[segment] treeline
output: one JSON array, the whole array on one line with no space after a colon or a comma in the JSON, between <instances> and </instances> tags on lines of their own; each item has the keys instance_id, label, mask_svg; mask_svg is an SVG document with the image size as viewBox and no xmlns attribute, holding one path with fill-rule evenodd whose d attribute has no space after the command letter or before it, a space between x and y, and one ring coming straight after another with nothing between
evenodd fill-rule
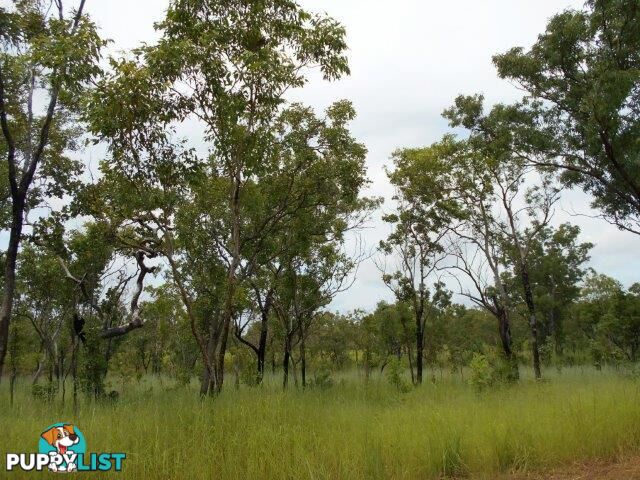
<instances>
[{"instance_id":1,"label":"treeline","mask_svg":"<svg viewBox=\"0 0 640 480\"><path fill-rule=\"evenodd\" d=\"M236 385L256 386L261 382L265 373L286 383L289 376L296 387L329 387L338 372L356 370L363 379L383 375L402 388L409 386L401 378L408 370L412 382L417 383L414 309L406 302L389 303L381 302L372 313L356 311L346 315L323 311L315 315L305 330L298 330L289 341L288 358L284 349L287 332L274 318L269 324L266 346L262 357L258 350L262 333L259 310L243 312L244 321L235 324L224 362ZM570 299L564 298L562 308L558 309L544 288L537 288L535 299L540 305L540 338L539 353L542 366L559 370L577 365L631 367L638 361L640 332L640 289L636 283L627 291L615 279L589 271L579 287L575 285ZM108 357L100 350L91 350L100 340L91 338L82 353L78 386L92 395L107 393L105 378L109 371L111 388L122 389L135 380L151 374L188 384L197 376L207 378L179 294L167 287L150 290L151 298L143 303L144 327L134 335L116 340ZM517 380L505 358L495 317L489 310L452 303L452 292L436 284L438 300L430 304L425 316L425 341L422 353L426 377L434 383L449 375L459 375L463 381L510 382ZM15 323L10 341L9 364L13 375L24 375L34 386L34 393L48 398L59 392L65 381L73 339L61 332L62 322L49 324L54 330L47 346L35 332L46 326L42 316L36 319L25 309ZM532 365L531 343L524 304L516 305L513 318L511 349L516 368Z\"/></svg>"},{"instance_id":2,"label":"treeline","mask_svg":"<svg viewBox=\"0 0 640 480\"><path fill-rule=\"evenodd\" d=\"M329 16L310 14L291 1L174 0L157 28L160 40L104 62L101 53L106 44L80 3L76 11L31 0L0 9L0 153L3 157L0 220L8 235L0 310L0 366L14 383L19 373L31 374L38 394L50 397L71 384L74 400L81 389L97 398L104 396L109 371L126 379L144 372L167 373L186 382L198 374L202 396L219 393L230 370L239 383L259 384L268 369L281 371L284 386L327 382L330 371L356 365L366 373L389 366L395 379L406 363L414 383L422 383L426 367L453 368L488 366L509 382L518 378L520 366L530 363L539 379L544 363L636 361L637 287L625 291L616 281L584 270L592 244L580 243L578 227L552 222L563 187L583 187L605 219L636 235L640 208L640 170L638 166L640 2L592 0L582 10L559 13L529 51L517 48L494 58L500 76L519 84L526 94L521 102L484 108L482 96L460 96L445 114L455 132L426 148L397 150L388 176L396 190L391 213L383 217L394 229L375 254L382 279L398 300L394 305L381 304L373 314L334 315L326 310L335 295L350 287L357 265L368 256L364 248L354 252L348 239L379 209L382 199L364 197L366 148L348 131L355 112L349 101L338 101L321 113L286 100L287 91L304 86L310 69L319 70L328 82L349 74L344 28ZM97 166L82 160L84 143L102 144L107 151ZM199 127L200 138L184 139L179 133L186 122ZM452 303L453 293L465 296L475 309Z\"/></svg>"}]
</instances>

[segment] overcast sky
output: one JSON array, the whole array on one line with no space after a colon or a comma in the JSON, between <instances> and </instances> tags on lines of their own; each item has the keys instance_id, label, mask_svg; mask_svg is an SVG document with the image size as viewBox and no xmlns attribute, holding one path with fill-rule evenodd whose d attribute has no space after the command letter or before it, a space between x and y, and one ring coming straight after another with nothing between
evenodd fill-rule
<instances>
[{"instance_id":1,"label":"overcast sky","mask_svg":"<svg viewBox=\"0 0 640 480\"><path fill-rule=\"evenodd\" d=\"M352 129L354 134L369 150L367 165L372 184L367 194L389 198L392 193L384 172L391 153L397 148L427 145L439 139L449 129L440 114L458 94L483 93L489 103L512 101L521 95L513 85L499 79L491 62L492 55L514 46L528 47L544 29L550 16L566 8L580 6L583 2L566 0L459 0L455 1L413 0L303 0L302 4L311 11L323 11L342 22L347 28L351 76L336 83L326 83L315 77L305 88L292 93L290 98L321 109L338 99L347 98L353 102L358 113ZM87 10L101 28L103 36L114 41L109 51L127 50L144 42L152 43L157 37L152 24L162 18L169 0L87 0ZM596 270L616 277L626 285L638 280L636 266L639 260L640 238L618 230L602 221L583 217L570 219L582 227L582 240L595 243L591 264ZM337 298L331 307L343 311L355 308L372 309L380 299L391 299L373 261L361 265L356 281L350 290ZM577 191L564 196L556 216L557 223L569 220L571 211L590 215L589 198ZM367 244L371 249L388 233L389 228L377 220L363 233ZM197 132L184 132L197 138ZM386 211L392 207L387 200Z\"/></svg>"}]
</instances>

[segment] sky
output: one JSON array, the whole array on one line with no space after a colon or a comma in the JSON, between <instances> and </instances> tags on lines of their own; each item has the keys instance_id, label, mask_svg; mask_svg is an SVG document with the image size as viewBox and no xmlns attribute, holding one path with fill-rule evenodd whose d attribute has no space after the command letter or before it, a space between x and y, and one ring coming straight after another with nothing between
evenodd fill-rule
<instances>
[{"instance_id":1,"label":"sky","mask_svg":"<svg viewBox=\"0 0 640 480\"><path fill-rule=\"evenodd\" d=\"M523 94L514 85L498 78L490 57L515 46L529 47L544 29L549 17L565 9L581 7L582 2L569 0L394 0L299 0L310 11L325 12L338 20L347 28L351 76L331 84L313 76L305 87L291 92L289 100L302 102L320 111L336 100L347 98L352 101L359 115L352 125L353 135L368 148L367 167L371 184L365 194L390 198L393 192L387 180L384 167L390 164L390 156L397 148L425 146L439 140L449 129L441 114L459 94L483 93L489 104L514 101ZM638 279L636 267L640 258L640 237L617 229L601 220L590 218L589 198L581 192L567 192L556 211L555 223L570 221L582 227L581 240L596 243L589 266L614 277L627 286ZM142 42L153 43L157 36L152 24L161 19L169 0L87 0L86 9L99 26L103 36L112 40L109 50L112 55L139 46ZM351 289L337 296L330 308L343 311L359 308L371 310L378 301L393 298L382 282L380 272L371 258L361 265ZM368 248L373 248L390 232L390 227L381 222L378 215L361 234ZM184 134L195 139L200 137L195 124L185 126ZM390 211L394 207L387 199L382 211Z\"/></svg>"}]
</instances>

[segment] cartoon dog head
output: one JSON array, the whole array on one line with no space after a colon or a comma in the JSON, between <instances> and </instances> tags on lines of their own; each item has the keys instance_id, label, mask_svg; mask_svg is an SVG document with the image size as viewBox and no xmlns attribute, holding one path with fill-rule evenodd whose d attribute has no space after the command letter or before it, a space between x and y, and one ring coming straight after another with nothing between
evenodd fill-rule
<instances>
[{"instance_id":1,"label":"cartoon dog head","mask_svg":"<svg viewBox=\"0 0 640 480\"><path fill-rule=\"evenodd\" d=\"M54 427L42 433L41 437L49 444L56 448L56 449L60 454L64 455L69 447L78 443L79 439L74 430L73 425L69 424L65 424L58 427Z\"/></svg>"}]
</instances>

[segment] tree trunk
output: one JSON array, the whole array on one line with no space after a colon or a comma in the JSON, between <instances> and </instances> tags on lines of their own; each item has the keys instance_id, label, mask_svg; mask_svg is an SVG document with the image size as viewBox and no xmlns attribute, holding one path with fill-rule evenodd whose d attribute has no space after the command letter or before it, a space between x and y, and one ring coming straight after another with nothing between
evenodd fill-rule
<instances>
[{"instance_id":1,"label":"tree trunk","mask_svg":"<svg viewBox=\"0 0 640 480\"><path fill-rule=\"evenodd\" d=\"M421 385L423 380L423 362L424 340L424 329L418 320L416 327L416 384Z\"/></svg>"},{"instance_id":2,"label":"tree trunk","mask_svg":"<svg viewBox=\"0 0 640 480\"><path fill-rule=\"evenodd\" d=\"M283 366L283 389L286 389L288 385L289 366L290 360L290 339L286 337L284 345Z\"/></svg>"},{"instance_id":3,"label":"tree trunk","mask_svg":"<svg viewBox=\"0 0 640 480\"><path fill-rule=\"evenodd\" d=\"M10 384L10 406L13 407L14 403L15 381L16 383L17 375L17 370L15 367L11 369Z\"/></svg>"},{"instance_id":4,"label":"tree trunk","mask_svg":"<svg viewBox=\"0 0 640 480\"><path fill-rule=\"evenodd\" d=\"M517 360L512 349L512 340L510 326L510 321L508 312L505 308L499 307L496 315L498 320L499 332L503 351L506 360L511 367L512 374L512 380L517 381L519 378L519 370Z\"/></svg>"},{"instance_id":5,"label":"tree trunk","mask_svg":"<svg viewBox=\"0 0 640 480\"><path fill-rule=\"evenodd\" d=\"M216 383L217 377L216 373L217 367L216 362L213 362L214 371L210 373L208 368L204 367L201 379L200 395L202 396L211 395L217 392ZM215 358L216 347L218 342L219 326L218 316L210 320L209 331L209 336L207 344L207 358Z\"/></svg>"},{"instance_id":6,"label":"tree trunk","mask_svg":"<svg viewBox=\"0 0 640 480\"><path fill-rule=\"evenodd\" d=\"M44 348L44 341L41 341L40 352L41 356L37 363L37 368L33 375L32 380L32 386L38 383L39 378L43 371L47 356L47 352Z\"/></svg>"},{"instance_id":7,"label":"tree trunk","mask_svg":"<svg viewBox=\"0 0 640 480\"><path fill-rule=\"evenodd\" d=\"M0 305L0 381L7 353L9 330L15 290L15 273L19 247L23 225L24 207L25 196L22 194L13 198L12 207L12 220L8 247L6 253L4 275L2 303Z\"/></svg>"},{"instance_id":8,"label":"tree trunk","mask_svg":"<svg viewBox=\"0 0 640 480\"><path fill-rule=\"evenodd\" d=\"M301 328L300 350L301 370L301 375L302 389L306 388L306 352L305 341L304 330L302 326Z\"/></svg>"},{"instance_id":9,"label":"tree trunk","mask_svg":"<svg viewBox=\"0 0 640 480\"><path fill-rule=\"evenodd\" d=\"M290 358L290 369L293 377L294 383L295 388L297 389L299 385L298 380L297 367L297 363L294 358L293 353L291 353Z\"/></svg>"},{"instance_id":10,"label":"tree trunk","mask_svg":"<svg viewBox=\"0 0 640 480\"><path fill-rule=\"evenodd\" d=\"M257 355L257 383L261 384L264 377L265 369L265 360L267 347L268 331L268 311L266 312L262 312L261 327L260 335L258 344Z\"/></svg>"},{"instance_id":11,"label":"tree trunk","mask_svg":"<svg viewBox=\"0 0 640 480\"><path fill-rule=\"evenodd\" d=\"M528 269L524 261L520 265L521 275L521 279L524 291L525 302L529 313L529 324L531 333L532 343L533 366L536 379L541 379L541 374L539 344L538 326L534 300L530 283Z\"/></svg>"},{"instance_id":12,"label":"tree trunk","mask_svg":"<svg viewBox=\"0 0 640 480\"><path fill-rule=\"evenodd\" d=\"M221 335L220 340L220 346L217 357L216 388L217 392L221 391L224 381L224 360L231 322L235 313L234 297L236 292L237 274L237 270L240 264L240 192L242 180L240 169L237 165L234 174L233 173L230 199L231 217L231 250L232 256L227 275L227 295Z\"/></svg>"}]
</instances>

